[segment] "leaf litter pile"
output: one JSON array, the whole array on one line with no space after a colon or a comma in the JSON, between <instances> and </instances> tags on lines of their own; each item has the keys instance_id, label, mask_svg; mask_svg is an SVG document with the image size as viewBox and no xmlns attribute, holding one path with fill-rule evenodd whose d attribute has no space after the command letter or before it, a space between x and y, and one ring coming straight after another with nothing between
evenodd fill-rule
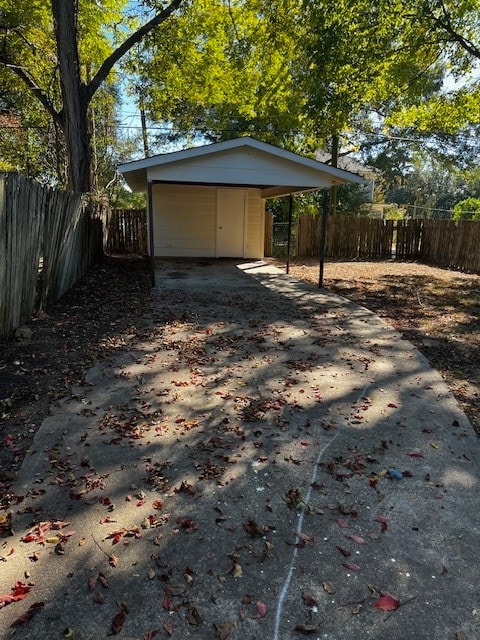
<instances>
[{"instance_id":1,"label":"leaf litter pile","mask_svg":"<svg viewBox=\"0 0 480 640\"><path fill-rule=\"evenodd\" d=\"M450 494L439 478L423 473L423 465L447 458L468 468L466 425L444 423L458 438L457 451L444 451L426 422L421 434L408 428L412 409L395 384L395 401L381 388L384 364L377 368L376 360L389 352L391 336L361 339L357 330L366 321L351 319L349 310L282 298L265 290L252 295L212 290L211 294L164 292L149 311L150 321L134 332L135 340L121 338L138 320L138 304L125 305L123 321L109 314L107 321L118 324L119 348L86 352L101 365L72 396L62 389L63 402L48 421L49 441L37 455L36 472L23 495L6 489L0 512L1 547L0 610L4 629L15 629L18 637L103 637L113 635L143 638L260 639L271 637L275 619L279 619L287 637L333 635L340 640L371 635L401 615L406 635L417 631L413 609L420 618L434 597L419 566L445 580L445 590L453 589L445 556L431 557L432 536L424 513L442 527ZM411 375L408 357L390 367L428 395L431 385L428 376ZM443 635L442 602L438 599L432 622L432 638L456 637L460 624ZM296 558L294 581L285 592L285 582L291 558ZM412 516L413 503L404 500L405 493L416 496L423 513ZM432 421L447 420L440 407ZM412 560L412 536L417 557Z\"/></svg>"}]
</instances>

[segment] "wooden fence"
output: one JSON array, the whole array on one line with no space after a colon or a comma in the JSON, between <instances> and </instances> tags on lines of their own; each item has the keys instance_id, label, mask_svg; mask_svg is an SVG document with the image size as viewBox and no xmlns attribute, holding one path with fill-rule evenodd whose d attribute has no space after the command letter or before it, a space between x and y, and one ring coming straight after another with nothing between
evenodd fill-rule
<instances>
[{"instance_id":1,"label":"wooden fence","mask_svg":"<svg viewBox=\"0 0 480 640\"><path fill-rule=\"evenodd\" d=\"M480 273L480 221L424 220L401 220L395 221L349 216L330 216L327 221L326 258L330 260L376 260L383 259L418 260L431 265ZM292 255L299 257L318 257L321 238L321 216L314 217L306 215L299 218L295 223L295 245L292 250ZM285 241L279 247L275 247L275 237L279 236L271 231L268 218L265 238L273 238L273 248L266 244L266 255L283 255Z\"/></svg>"},{"instance_id":2,"label":"wooden fence","mask_svg":"<svg viewBox=\"0 0 480 640\"><path fill-rule=\"evenodd\" d=\"M100 208L91 206L82 195L48 188L18 174L0 174L0 335L5 335L30 319L33 313L61 297L103 254L103 223L106 212Z\"/></svg>"},{"instance_id":3,"label":"wooden fence","mask_svg":"<svg viewBox=\"0 0 480 640\"><path fill-rule=\"evenodd\" d=\"M107 253L114 254L130 254L143 255L148 253L147 228L146 210L120 209L114 209L109 214L106 229L106 241L105 246Z\"/></svg>"}]
</instances>

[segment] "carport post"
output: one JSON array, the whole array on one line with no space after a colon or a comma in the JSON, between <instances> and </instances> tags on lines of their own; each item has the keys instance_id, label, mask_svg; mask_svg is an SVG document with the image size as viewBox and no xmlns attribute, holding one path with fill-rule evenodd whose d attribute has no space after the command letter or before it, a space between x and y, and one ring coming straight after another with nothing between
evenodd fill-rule
<instances>
[{"instance_id":1,"label":"carport post","mask_svg":"<svg viewBox=\"0 0 480 640\"><path fill-rule=\"evenodd\" d=\"M324 272L324 268L326 245L327 221L329 205L329 194L327 189L323 189L322 210L322 215L321 234L319 252L319 288L323 287Z\"/></svg>"},{"instance_id":2,"label":"carport post","mask_svg":"<svg viewBox=\"0 0 480 640\"><path fill-rule=\"evenodd\" d=\"M290 194L289 199L289 206L288 229L287 247L286 268L286 273L289 274L290 259L291 239L292 222L293 206L293 196L294 195Z\"/></svg>"},{"instance_id":3,"label":"carport post","mask_svg":"<svg viewBox=\"0 0 480 640\"><path fill-rule=\"evenodd\" d=\"M155 264L154 249L153 226L153 215L152 186L152 182L148 180L147 185L148 216L149 232L149 247L150 259L151 281L151 286L155 288Z\"/></svg>"}]
</instances>

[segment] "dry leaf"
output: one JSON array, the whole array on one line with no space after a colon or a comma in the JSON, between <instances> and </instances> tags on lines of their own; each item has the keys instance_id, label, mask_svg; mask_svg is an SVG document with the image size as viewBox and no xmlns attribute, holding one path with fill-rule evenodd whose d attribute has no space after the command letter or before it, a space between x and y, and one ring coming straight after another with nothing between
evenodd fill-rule
<instances>
[{"instance_id":1,"label":"dry leaf","mask_svg":"<svg viewBox=\"0 0 480 640\"><path fill-rule=\"evenodd\" d=\"M331 594L335 594L336 592L336 590L332 583L330 581L327 581L323 582L323 588L327 593Z\"/></svg>"},{"instance_id":2,"label":"dry leaf","mask_svg":"<svg viewBox=\"0 0 480 640\"><path fill-rule=\"evenodd\" d=\"M305 606L312 607L317 605L317 601L311 592L303 591L302 594L302 598L304 602Z\"/></svg>"},{"instance_id":3,"label":"dry leaf","mask_svg":"<svg viewBox=\"0 0 480 640\"><path fill-rule=\"evenodd\" d=\"M235 625L233 622L229 622L231 623L225 623L220 625L216 624L214 626L219 640L226 640L226 639L230 634Z\"/></svg>"},{"instance_id":4,"label":"dry leaf","mask_svg":"<svg viewBox=\"0 0 480 640\"><path fill-rule=\"evenodd\" d=\"M120 559L119 557L113 554L112 553L109 557L109 562L110 566L115 567L117 567L119 563Z\"/></svg>"},{"instance_id":5,"label":"dry leaf","mask_svg":"<svg viewBox=\"0 0 480 640\"><path fill-rule=\"evenodd\" d=\"M125 615L123 611L119 611L114 617L112 621L111 626L113 633L116 634L120 633L121 630L124 623L125 617Z\"/></svg>"},{"instance_id":6,"label":"dry leaf","mask_svg":"<svg viewBox=\"0 0 480 640\"><path fill-rule=\"evenodd\" d=\"M172 621L171 620L167 620L163 625L163 627L168 636L170 637L173 635L174 625Z\"/></svg>"},{"instance_id":7,"label":"dry leaf","mask_svg":"<svg viewBox=\"0 0 480 640\"><path fill-rule=\"evenodd\" d=\"M389 593L385 591L380 591L381 597L372 605L375 607L383 611L393 611L399 608L401 602L396 598Z\"/></svg>"}]
</instances>

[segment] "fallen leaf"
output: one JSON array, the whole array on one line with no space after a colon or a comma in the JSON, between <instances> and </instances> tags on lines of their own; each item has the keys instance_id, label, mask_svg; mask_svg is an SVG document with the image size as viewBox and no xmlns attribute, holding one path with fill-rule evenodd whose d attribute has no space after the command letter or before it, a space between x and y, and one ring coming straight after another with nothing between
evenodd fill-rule
<instances>
[{"instance_id":1,"label":"fallen leaf","mask_svg":"<svg viewBox=\"0 0 480 640\"><path fill-rule=\"evenodd\" d=\"M379 515L375 518L375 521L380 523L381 525L381 531L382 533L387 531L388 529L388 523L386 517Z\"/></svg>"},{"instance_id":2,"label":"fallen leaf","mask_svg":"<svg viewBox=\"0 0 480 640\"><path fill-rule=\"evenodd\" d=\"M120 559L119 557L113 554L112 553L109 557L109 562L110 566L115 567L117 567L119 563Z\"/></svg>"},{"instance_id":3,"label":"fallen leaf","mask_svg":"<svg viewBox=\"0 0 480 640\"><path fill-rule=\"evenodd\" d=\"M361 537L354 534L350 534L346 537L359 544L365 544L365 540Z\"/></svg>"},{"instance_id":4,"label":"fallen leaf","mask_svg":"<svg viewBox=\"0 0 480 640\"><path fill-rule=\"evenodd\" d=\"M267 608L266 604L261 601L257 601L256 604L256 609L258 617L263 617L265 616L267 612Z\"/></svg>"},{"instance_id":5,"label":"fallen leaf","mask_svg":"<svg viewBox=\"0 0 480 640\"><path fill-rule=\"evenodd\" d=\"M226 639L230 634L235 625L235 623L231 622L229 623L225 623L220 625L216 624L214 624L218 639L220 640L226 640Z\"/></svg>"},{"instance_id":6,"label":"fallen leaf","mask_svg":"<svg viewBox=\"0 0 480 640\"><path fill-rule=\"evenodd\" d=\"M168 636L171 637L173 634L174 629L174 625L172 621L171 620L167 620L163 625L163 627Z\"/></svg>"},{"instance_id":7,"label":"fallen leaf","mask_svg":"<svg viewBox=\"0 0 480 640\"><path fill-rule=\"evenodd\" d=\"M360 566L354 563L348 562L344 562L346 563L342 563L342 567L343 566L350 570L354 571L358 571L361 569Z\"/></svg>"},{"instance_id":8,"label":"fallen leaf","mask_svg":"<svg viewBox=\"0 0 480 640\"><path fill-rule=\"evenodd\" d=\"M322 586L325 591L330 594L335 594L336 592L336 590L332 583L329 581L324 581Z\"/></svg>"},{"instance_id":9,"label":"fallen leaf","mask_svg":"<svg viewBox=\"0 0 480 640\"><path fill-rule=\"evenodd\" d=\"M349 557L351 554L351 552L343 547L337 545L337 548L344 557Z\"/></svg>"},{"instance_id":10,"label":"fallen leaf","mask_svg":"<svg viewBox=\"0 0 480 640\"><path fill-rule=\"evenodd\" d=\"M203 618L202 616L196 607L192 606L191 605L188 609L187 616L187 620L190 624L195 626L199 626L203 624Z\"/></svg>"},{"instance_id":11,"label":"fallen leaf","mask_svg":"<svg viewBox=\"0 0 480 640\"><path fill-rule=\"evenodd\" d=\"M243 573L242 567L239 563L235 563L234 566L232 573L232 577L235 578L237 578L242 577Z\"/></svg>"},{"instance_id":12,"label":"fallen leaf","mask_svg":"<svg viewBox=\"0 0 480 640\"><path fill-rule=\"evenodd\" d=\"M118 634L121 630L124 623L125 617L125 615L123 611L119 611L114 617L111 624L111 628L114 634Z\"/></svg>"},{"instance_id":13,"label":"fallen leaf","mask_svg":"<svg viewBox=\"0 0 480 640\"><path fill-rule=\"evenodd\" d=\"M155 629L148 631L145 635L143 640L152 640L154 636L158 633L158 629Z\"/></svg>"},{"instance_id":14,"label":"fallen leaf","mask_svg":"<svg viewBox=\"0 0 480 640\"><path fill-rule=\"evenodd\" d=\"M337 518L336 521L337 525L343 528L347 528L349 526L346 520L342 518Z\"/></svg>"},{"instance_id":15,"label":"fallen leaf","mask_svg":"<svg viewBox=\"0 0 480 640\"><path fill-rule=\"evenodd\" d=\"M22 600L27 597L32 587L32 586L27 584L20 581L17 581L11 590L11 593L9 594L0 595L0 609L8 604Z\"/></svg>"},{"instance_id":16,"label":"fallen leaf","mask_svg":"<svg viewBox=\"0 0 480 640\"><path fill-rule=\"evenodd\" d=\"M424 457L422 452L417 450L412 450L414 451L411 451L407 454L411 457L418 458Z\"/></svg>"},{"instance_id":17,"label":"fallen leaf","mask_svg":"<svg viewBox=\"0 0 480 640\"><path fill-rule=\"evenodd\" d=\"M381 597L377 601L373 603L373 606L383 611L393 611L399 608L401 602L396 598L389 593L385 591L380 591Z\"/></svg>"},{"instance_id":18,"label":"fallen leaf","mask_svg":"<svg viewBox=\"0 0 480 640\"><path fill-rule=\"evenodd\" d=\"M306 606L311 607L316 606L318 603L312 593L303 590L302 594L302 598Z\"/></svg>"}]
</instances>

